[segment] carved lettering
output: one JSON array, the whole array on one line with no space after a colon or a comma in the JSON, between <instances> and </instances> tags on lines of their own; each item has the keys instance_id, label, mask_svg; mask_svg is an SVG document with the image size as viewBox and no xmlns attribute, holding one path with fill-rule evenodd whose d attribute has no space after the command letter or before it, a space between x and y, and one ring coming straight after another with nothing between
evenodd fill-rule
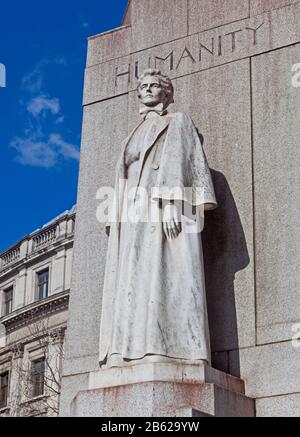
<instances>
[{"instance_id":1,"label":"carved lettering","mask_svg":"<svg viewBox=\"0 0 300 437\"><path fill-rule=\"evenodd\" d=\"M128 82L130 85L131 79L130 80L131 70L131 66L129 63L128 68L128 70L124 72L119 73L119 67L116 67L115 84L116 88L118 85L118 79L127 75L128 77Z\"/></svg>"},{"instance_id":2,"label":"carved lettering","mask_svg":"<svg viewBox=\"0 0 300 437\"><path fill-rule=\"evenodd\" d=\"M181 56L177 65L176 69L178 69L180 65L182 60L187 58L191 59L193 63L196 63L196 61L189 50L188 49L186 46Z\"/></svg>"},{"instance_id":3,"label":"carved lettering","mask_svg":"<svg viewBox=\"0 0 300 437\"><path fill-rule=\"evenodd\" d=\"M222 36L219 36L218 39L218 56L222 56Z\"/></svg>"},{"instance_id":4,"label":"carved lettering","mask_svg":"<svg viewBox=\"0 0 300 437\"><path fill-rule=\"evenodd\" d=\"M257 33L260 28L264 25L264 21L260 26L256 28L246 27L246 30L252 31L253 33L253 44L256 45L257 45Z\"/></svg>"},{"instance_id":5,"label":"carved lettering","mask_svg":"<svg viewBox=\"0 0 300 437\"><path fill-rule=\"evenodd\" d=\"M174 51L172 51L168 56L164 58L162 57L155 56L155 68L159 67L158 66L157 63L158 65L157 61L164 62L168 60L170 57L170 70L171 72L174 68Z\"/></svg>"},{"instance_id":6,"label":"carved lettering","mask_svg":"<svg viewBox=\"0 0 300 437\"><path fill-rule=\"evenodd\" d=\"M139 63L137 60L135 63L135 78L138 79L140 75L139 72Z\"/></svg>"},{"instance_id":7,"label":"carved lettering","mask_svg":"<svg viewBox=\"0 0 300 437\"><path fill-rule=\"evenodd\" d=\"M183 61L188 59L189 64L191 68L191 71L195 71L195 64L206 63L209 68L210 61L220 57L226 56L237 51L238 44L243 44L244 49L249 51L249 47L253 47L258 46L260 31L266 23L264 22L258 25L249 25L243 28L234 30L226 33L220 28L217 34L209 32L199 34L198 49L193 45L193 49L185 45L184 49L174 49L162 54L158 52L159 48L149 50L150 55L148 58L138 59L138 53L131 67L130 63L127 70L124 65L116 68L115 85L117 89L120 79L128 78L128 84L137 79L140 75L142 70L149 68L159 68L167 74L180 68ZM299 86L300 78L298 74L298 70L294 70L296 74L293 79L294 86ZM186 38L187 43L191 37ZM199 70L201 70L202 65L199 65ZM206 37L204 35L211 35Z\"/></svg>"},{"instance_id":8,"label":"carved lettering","mask_svg":"<svg viewBox=\"0 0 300 437\"><path fill-rule=\"evenodd\" d=\"M225 36L230 36L231 34L232 46L232 52L234 52L236 48L236 34L242 32L242 29L241 29L225 34Z\"/></svg>"},{"instance_id":9,"label":"carved lettering","mask_svg":"<svg viewBox=\"0 0 300 437\"><path fill-rule=\"evenodd\" d=\"M200 43L200 48L199 57L200 63L202 60L202 49L206 50L209 53L213 56L215 51L215 46L214 42L215 42L214 36L211 40L211 49L206 46L202 43Z\"/></svg>"}]
</instances>

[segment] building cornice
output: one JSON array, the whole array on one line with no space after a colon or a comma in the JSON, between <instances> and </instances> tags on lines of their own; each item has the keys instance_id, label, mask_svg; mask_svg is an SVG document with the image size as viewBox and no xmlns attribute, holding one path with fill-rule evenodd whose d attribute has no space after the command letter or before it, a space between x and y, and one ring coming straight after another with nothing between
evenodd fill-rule
<instances>
[{"instance_id":1,"label":"building cornice","mask_svg":"<svg viewBox=\"0 0 300 437\"><path fill-rule=\"evenodd\" d=\"M39 302L34 303L26 306L20 309L15 311L9 315L0 319L0 323L4 325L6 329L6 333L9 333L28 325L28 323L36 321L54 314L68 309L69 298L70 290L66 290L66 291L56 294L50 297Z\"/></svg>"}]
</instances>

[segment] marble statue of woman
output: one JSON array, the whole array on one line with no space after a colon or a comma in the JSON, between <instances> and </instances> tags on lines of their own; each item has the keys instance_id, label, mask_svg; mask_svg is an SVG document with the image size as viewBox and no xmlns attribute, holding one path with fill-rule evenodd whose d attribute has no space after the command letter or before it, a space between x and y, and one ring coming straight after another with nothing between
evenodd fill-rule
<instances>
[{"instance_id":1,"label":"marble statue of woman","mask_svg":"<svg viewBox=\"0 0 300 437\"><path fill-rule=\"evenodd\" d=\"M196 212L217 208L217 204L209 167L197 131L190 117L182 113L168 113L168 106L173 102L174 92L171 80L158 70L148 69L139 79L138 90L141 106L141 122L124 142L116 171L116 194L115 218L109 225L109 241L104 285L100 337L100 367L111 367L156 361L178 361L187 363L210 362L210 350L201 233L191 232L191 227L202 215ZM124 219L124 210L128 210L128 206L140 204L134 219ZM139 219L146 206L150 206L152 219ZM148 194L143 197L139 193Z\"/></svg>"}]
</instances>

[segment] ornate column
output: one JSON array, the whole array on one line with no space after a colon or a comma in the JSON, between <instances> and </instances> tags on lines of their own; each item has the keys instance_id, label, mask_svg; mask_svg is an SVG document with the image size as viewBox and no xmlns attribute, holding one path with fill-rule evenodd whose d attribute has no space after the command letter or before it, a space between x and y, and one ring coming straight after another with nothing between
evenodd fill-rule
<instances>
[{"instance_id":1,"label":"ornate column","mask_svg":"<svg viewBox=\"0 0 300 437\"><path fill-rule=\"evenodd\" d=\"M46 393L48 397L47 403L48 407L48 415L52 415L54 416L58 415L58 409L59 401L61 390L61 377L62 371L61 371L63 355L64 345L65 332L65 328L61 327L51 331L49 334L48 355L46 358L46 367L45 371L47 380Z\"/></svg>"},{"instance_id":2,"label":"ornate column","mask_svg":"<svg viewBox=\"0 0 300 437\"><path fill-rule=\"evenodd\" d=\"M13 417L20 417L20 405L22 401L22 389L24 382L22 377L24 370L23 366L24 350L24 343L17 343L11 347L12 353L12 361L10 381L10 415Z\"/></svg>"}]
</instances>

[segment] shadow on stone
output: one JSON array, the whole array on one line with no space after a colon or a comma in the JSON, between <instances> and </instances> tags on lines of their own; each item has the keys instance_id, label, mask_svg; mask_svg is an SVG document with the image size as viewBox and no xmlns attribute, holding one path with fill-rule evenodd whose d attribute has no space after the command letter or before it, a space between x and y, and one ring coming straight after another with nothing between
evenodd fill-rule
<instances>
[{"instance_id":1,"label":"shadow on stone","mask_svg":"<svg viewBox=\"0 0 300 437\"><path fill-rule=\"evenodd\" d=\"M205 268L208 311L213 361L212 366L230 374L228 352L239 348L234 280L237 272L246 268L250 261L245 236L235 202L228 183L224 175L216 170L211 171L219 207L215 211L206 213L205 228L202 235ZM240 361L238 352L234 357L233 365L235 376L240 376Z\"/></svg>"}]
</instances>

